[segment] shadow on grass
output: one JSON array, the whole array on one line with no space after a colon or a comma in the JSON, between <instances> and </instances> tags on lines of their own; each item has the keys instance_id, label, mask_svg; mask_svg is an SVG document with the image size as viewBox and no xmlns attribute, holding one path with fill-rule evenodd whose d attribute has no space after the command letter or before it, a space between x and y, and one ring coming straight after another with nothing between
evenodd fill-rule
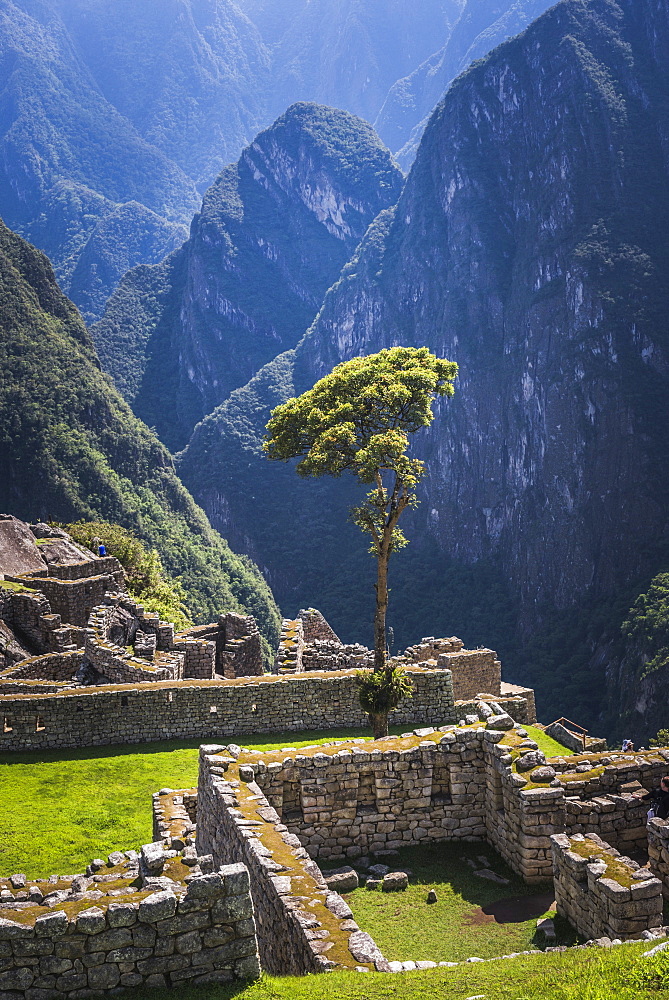
<instances>
[{"instance_id":1,"label":"shadow on grass","mask_svg":"<svg viewBox=\"0 0 669 1000\"><path fill-rule=\"evenodd\" d=\"M481 909L482 914L487 917L491 917L496 923L516 923L540 917L551 908L555 900L555 893L551 891L527 896L506 897L485 905Z\"/></svg>"},{"instance_id":2,"label":"shadow on grass","mask_svg":"<svg viewBox=\"0 0 669 1000\"><path fill-rule=\"evenodd\" d=\"M441 885L448 885L466 901L483 909L508 899L522 900L550 894L550 887L538 891L536 886L527 885L512 871L498 854L486 843L448 841L433 845L420 845L400 849L398 858L380 860L399 868L408 867L412 872L410 884L424 886L426 891L433 888L437 891ZM488 867L497 875L509 881L506 885L494 882L473 873ZM546 910L554 897L551 898L542 913ZM521 916L518 921L530 918Z\"/></svg>"}]
</instances>

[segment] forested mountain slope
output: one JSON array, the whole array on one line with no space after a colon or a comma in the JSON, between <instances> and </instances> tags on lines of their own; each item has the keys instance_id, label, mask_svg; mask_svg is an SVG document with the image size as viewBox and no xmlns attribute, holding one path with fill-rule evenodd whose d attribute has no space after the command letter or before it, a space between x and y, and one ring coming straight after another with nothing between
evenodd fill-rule
<instances>
[{"instance_id":1,"label":"forested mountain slope","mask_svg":"<svg viewBox=\"0 0 669 1000\"><path fill-rule=\"evenodd\" d=\"M146 426L138 421L101 370L91 341L79 314L58 288L47 258L0 223L0 509L27 520L106 520L130 528L158 550L169 573L181 576L190 606L200 621L208 621L224 608L256 614L267 639L277 636L278 614L272 595L256 567L246 558L235 555L210 525L176 476L170 455Z\"/></svg>"},{"instance_id":2,"label":"forested mountain slope","mask_svg":"<svg viewBox=\"0 0 669 1000\"><path fill-rule=\"evenodd\" d=\"M277 353L296 344L314 318L324 296L379 211L397 201L404 178L369 124L345 112L303 102L292 107L245 149L238 163L226 168L205 195L201 212L194 220L189 241L159 267L140 267L126 276L109 303L104 318L92 328L102 362L138 415L156 429L167 446L183 448L196 424Z\"/></svg>"},{"instance_id":3,"label":"forested mountain slope","mask_svg":"<svg viewBox=\"0 0 669 1000\"><path fill-rule=\"evenodd\" d=\"M327 596L333 565L352 606L362 601L357 560L348 556L361 542L336 535L332 512L341 508L344 484L302 483L287 469L267 465L258 451L263 424L273 404L311 384L340 360L395 344L424 345L461 366L455 399L439 407L436 421L416 442L416 452L429 466L412 532L426 550L425 571L397 557L395 587L413 599L412 639L438 627L424 615L436 603L448 608L451 567L490 567L508 637L510 608L525 643L524 668L550 693L556 714L570 709L591 720L601 715L607 628L616 632L629 607L607 608L662 568L669 506L667 396L669 226L669 3L665 0L565 0L458 79L432 117L396 210L382 213L325 301L319 317L296 350L271 364L198 427L180 462L182 476L218 526L262 555L281 600L288 603L318 565L322 592ZM634 706L634 684L623 695L611 669L609 697L640 726L644 710ZM558 614L563 616L562 647L529 646ZM472 575L470 605L488 600ZM264 529L269 510L275 519L273 532ZM592 608L589 623L577 617L586 606Z\"/></svg>"}]
</instances>

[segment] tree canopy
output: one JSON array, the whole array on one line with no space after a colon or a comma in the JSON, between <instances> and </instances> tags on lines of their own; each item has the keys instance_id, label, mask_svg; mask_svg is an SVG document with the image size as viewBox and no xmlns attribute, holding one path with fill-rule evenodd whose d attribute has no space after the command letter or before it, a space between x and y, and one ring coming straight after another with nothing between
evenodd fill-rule
<instances>
[{"instance_id":1,"label":"tree canopy","mask_svg":"<svg viewBox=\"0 0 669 1000\"><path fill-rule=\"evenodd\" d=\"M374 483L379 472L392 471L409 487L414 487L422 474L423 464L405 454L409 444L409 435L433 420L432 400L435 395L453 396L453 382L458 369L455 363L437 358L426 348L394 347L366 357L357 357L338 365L311 389L275 409L268 424L264 450L270 459L300 458L296 470L302 476L338 475L349 470L363 483Z\"/></svg>"}]
</instances>

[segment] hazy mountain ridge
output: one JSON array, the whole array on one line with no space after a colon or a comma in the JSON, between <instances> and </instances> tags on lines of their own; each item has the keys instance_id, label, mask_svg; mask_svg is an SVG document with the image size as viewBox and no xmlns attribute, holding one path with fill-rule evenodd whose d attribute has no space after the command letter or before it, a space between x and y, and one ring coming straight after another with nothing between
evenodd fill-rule
<instances>
[{"instance_id":1,"label":"hazy mountain ridge","mask_svg":"<svg viewBox=\"0 0 669 1000\"><path fill-rule=\"evenodd\" d=\"M553 4L555 0L514 0L508 3L483 5L477 0L467 0L443 46L410 74L393 84L373 124L382 138L396 153L399 162L406 169L410 168L417 152L421 137L430 115L454 79L472 63L485 55L502 42L523 30Z\"/></svg>"},{"instance_id":2,"label":"hazy mountain ridge","mask_svg":"<svg viewBox=\"0 0 669 1000\"><path fill-rule=\"evenodd\" d=\"M409 83L432 53L458 38L464 53L477 35L475 54L483 54L486 26L492 23L490 45L523 25L513 12L541 0L476 0L476 17L472 20L463 0L432 0L413 7L389 0L302 0L276 8L273 0L152 0L114 0L0 0L0 45L4 54L0 67L0 211L9 224L48 253L64 290L70 294L89 322L100 317L105 301L129 266L158 263L187 237L186 228L199 206L199 196L227 163L234 161L253 137L296 101L319 101L375 120L382 106L386 108L378 123L389 140L402 146L464 61L454 61L451 76L441 68L429 74L430 87ZM400 75L399 90L426 91L399 104L388 96ZM413 154L404 152L405 166Z\"/></svg>"}]
</instances>

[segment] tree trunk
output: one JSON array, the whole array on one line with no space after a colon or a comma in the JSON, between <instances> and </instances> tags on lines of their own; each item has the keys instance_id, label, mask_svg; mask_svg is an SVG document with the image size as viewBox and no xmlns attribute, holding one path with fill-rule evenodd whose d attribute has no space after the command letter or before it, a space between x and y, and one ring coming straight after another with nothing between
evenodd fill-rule
<instances>
[{"instance_id":1,"label":"tree trunk","mask_svg":"<svg viewBox=\"0 0 669 1000\"><path fill-rule=\"evenodd\" d=\"M374 654L374 672L384 671L386 664L386 651L387 647L386 630L386 618L388 603L388 593L387 580L389 556L388 546L385 539L377 556L376 609L375 613L374 632L375 643Z\"/></svg>"},{"instance_id":2,"label":"tree trunk","mask_svg":"<svg viewBox=\"0 0 669 1000\"><path fill-rule=\"evenodd\" d=\"M373 739L375 740L384 738L388 736L388 712L383 713L369 713L368 715L371 726L373 730Z\"/></svg>"}]
</instances>

